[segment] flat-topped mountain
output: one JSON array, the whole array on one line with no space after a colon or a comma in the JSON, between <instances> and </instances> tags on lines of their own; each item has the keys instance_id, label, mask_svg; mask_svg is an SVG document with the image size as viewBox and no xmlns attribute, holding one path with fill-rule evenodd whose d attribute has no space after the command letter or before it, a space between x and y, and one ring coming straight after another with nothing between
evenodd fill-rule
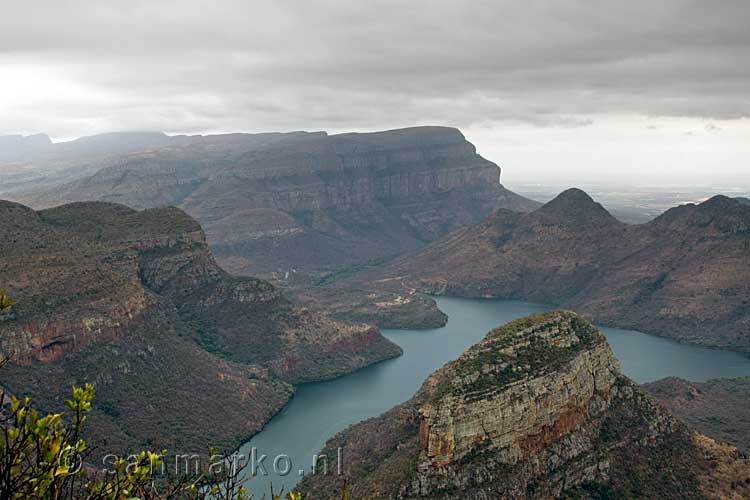
<instances>
[{"instance_id":1,"label":"flat-topped mountain","mask_svg":"<svg viewBox=\"0 0 750 500\"><path fill-rule=\"evenodd\" d=\"M11 356L11 363L0 371L0 384L14 395L29 395L44 411L58 408L72 386L94 383L100 405L92 414L88 428L92 438L107 452L153 447L204 453L208 446L235 446L258 430L291 397L294 383L330 378L399 354L401 350L370 326L333 320L288 301L269 283L254 278L233 278L218 266L209 251L201 226L181 210L169 207L137 211L122 205L99 202L75 203L37 212L17 203L0 201L0 286L16 304L0 317L0 356Z\"/></svg>"},{"instance_id":2,"label":"flat-topped mountain","mask_svg":"<svg viewBox=\"0 0 750 500\"><path fill-rule=\"evenodd\" d=\"M52 143L49 137L45 134L38 134L29 136L15 135L0 136L0 161L4 162L17 161L25 157L38 154L44 151L47 151L52 148Z\"/></svg>"},{"instance_id":3,"label":"flat-topped mountain","mask_svg":"<svg viewBox=\"0 0 750 500\"><path fill-rule=\"evenodd\" d=\"M53 143L47 134L39 134L27 136L16 135L0 136L0 162L6 164L33 162L60 162L82 160L99 156L105 156L141 150L167 144L171 138L160 132L113 132L84 137L72 141Z\"/></svg>"},{"instance_id":4,"label":"flat-topped mountain","mask_svg":"<svg viewBox=\"0 0 750 500\"><path fill-rule=\"evenodd\" d=\"M20 193L40 192L92 174L100 169L114 157L165 145L173 139L160 132L115 132L86 137L71 141L53 143L47 135L43 134L28 136L0 136L0 198L20 197Z\"/></svg>"},{"instance_id":5,"label":"flat-topped mountain","mask_svg":"<svg viewBox=\"0 0 750 500\"><path fill-rule=\"evenodd\" d=\"M299 487L312 498L337 498L337 487L345 478L350 498L377 499L458 499L649 498L672 499L695 498L741 498L750 491L744 480L750 470L750 464L733 449L696 434L655 403L622 373L603 335L583 318L567 310L529 316L496 329L458 358L432 374L412 399L377 417L355 425L331 438L322 453L332 457L343 448L345 477L319 474L306 477Z\"/></svg>"},{"instance_id":6,"label":"flat-topped mountain","mask_svg":"<svg viewBox=\"0 0 750 500\"><path fill-rule=\"evenodd\" d=\"M72 201L97 200L121 203L138 209L170 204L180 206L204 226L210 244L222 266L235 274L260 275L275 272L325 273L350 266L364 266L418 248L466 224L477 223L498 208L527 211L539 205L508 191L500 183L500 168L482 157L457 129L443 127L420 127L373 133L329 135L324 132L275 134L234 134L211 136L178 136L143 151L117 155L98 160L99 170L46 190L35 188L13 198L38 208Z\"/></svg>"},{"instance_id":7,"label":"flat-topped mountain","mask_svg":"<svg viewBox=\"0 0 750 500\"><path fill-rule=\"evenodd\" d=\"M480 224L462 229L414 254L403 257L384 267L350 278L350 283L371 284L385 290L411 289L446 295L519 299L559 305L584 313L597 323L634 329L707 345L750 351L750 211L750 207L721 195L698 205L685 205L669 210L651 222L640 225L627 225L616 220L581 190L569 190L534 212L524 214L500 210Z\"/></svg>"}]
</instances>

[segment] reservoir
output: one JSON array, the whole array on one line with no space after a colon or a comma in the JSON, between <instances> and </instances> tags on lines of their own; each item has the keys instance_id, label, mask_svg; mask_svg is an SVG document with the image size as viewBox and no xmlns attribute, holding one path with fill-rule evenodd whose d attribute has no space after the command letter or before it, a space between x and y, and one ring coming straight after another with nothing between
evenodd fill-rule
<instances>
[{"instance_id":1,"label":"reservoir","mask_svg":"<svg viewBox=\"0 0 750 500\"><path fill-rule=\"evenodd\" d=\"M268 497L270 484L277 493L282 486L287 493L310 469L315 456L330 437L354 423L380 414L411 397L418 389L427 376L447 362L456 358L467 348L481 340L491 329L528 314L548 310L547 306L515 301L481 300L436 297L437 304L449 317L448 324L441 328L429 330L384 330L383 334L402 348L404 353L401 357L383 362L335 380L301 385L288 405L268 423L265 429L240 448L240 452L249 458L254 447L257 458L268 456L263 463L267 475L257 466L256 476L245 485L257 498ZM650 382L668 376L675 376L695 381L704 381L711 378L750 376L750 359L737 353L682 344L666 339L637 332L600 327L605 334L625 374L638 383ZM336 474L337 457L328 457L328 474ZM277 464L276 470L287 474L274 474L274 458ZM344 449L342 462L346 464L346 453Z\"/></svg>"}]
</instances>

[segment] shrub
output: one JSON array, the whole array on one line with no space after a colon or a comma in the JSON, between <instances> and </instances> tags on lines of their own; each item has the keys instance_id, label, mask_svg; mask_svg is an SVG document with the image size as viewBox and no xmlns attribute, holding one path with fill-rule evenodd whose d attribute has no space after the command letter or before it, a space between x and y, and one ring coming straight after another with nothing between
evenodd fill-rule
<instances>
[{"instance_id":1,"label":"shrub","mask_svg":"<svg viewBox=\"0 0 750 500\"><path fill-rule=\"evenodd\" d=\"M0 498L11 500L232 500L249 500L253 497L247 491L240 476L242 468L217 479L205 476L157 478L153 472L160 470L166 452L143 451L127 459L119 457L114 459L112 471L98 471L83 465L90 450L80 434L94 398L94 387L88 384L73 389L72 399L65 402L69 413L62 412L43 416L33 409L30 399L8 398L4 392L0 392L0 441ZM301 494L290 492L288 500L301 500ZM270 499L281 500L281 496L272 493ZM6 361L0 361L0 367L5 365Z\"/></svg>"},{"instance_id":2,"label":"shrub","mask_svg":"<svg viewBox=\"0 0 750 500\"><path fill-rule=\"evenodd\" d=\"M2 292L0 292L0 312L4 311L11 308L15 303L15 302L10 300L6 294Z\"/></svg>"}]
</instances>

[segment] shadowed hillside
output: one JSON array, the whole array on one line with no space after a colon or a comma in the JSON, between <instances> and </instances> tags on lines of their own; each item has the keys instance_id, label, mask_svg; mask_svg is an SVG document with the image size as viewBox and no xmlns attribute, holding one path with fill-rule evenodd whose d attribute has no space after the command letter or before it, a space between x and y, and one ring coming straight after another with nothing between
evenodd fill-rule
<instances>
[{"instance_id":1,"label":"shadowed hillside","mask_svg":"<svg viewBox=\"0 0 750 500\"><path fill-rule=\"evenodd\" d=\"M13 361L0 372L3 387L17 395L28 395L45 410L57 409L72 385L95 384L100 405L90 417L89 435L104 453L153 446L188 452L205 452L208 446L234 446L256 431L288 400L294 390L290 384L333 377L399 354L401 350L381 336L375 327L333 320L287 301L272 285L255 278L232 278L213 261L200 225L176 207L136 211L122 205L97 202L77 203L37 212L18 204L0 201L0 283L14 305L0 316L0 353Z\"/></svg>"},{"instance_id":2,"label":"shadowed hillside","mask_svg":"<svg viewBox=\"0 0 750 500\"><path fill-rule=\"evenodd\" d=\"M750 352L750 223L750 207L723 196L717 196L699 205L684 205L669 210L651 222L640 225L628 225L618 221L581 190L568 190L534 212L522 214L501 209L479 225L462 229L424 249L381 268L350 278L346 283L386 290L415 290L444 295L517 299L561 305L581 312L599 324L630 328L700 344Z\"/></svg>"}]
</instances>

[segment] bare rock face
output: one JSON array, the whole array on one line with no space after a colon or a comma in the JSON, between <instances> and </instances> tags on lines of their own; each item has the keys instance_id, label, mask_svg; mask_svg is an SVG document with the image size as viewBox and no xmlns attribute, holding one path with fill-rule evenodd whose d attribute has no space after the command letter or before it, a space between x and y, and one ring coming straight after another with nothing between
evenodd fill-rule
<instances>
[{"instance_id":1,"label":"bare rock face","mask_svg":"<svg viewBox=\"0 0 750 500\"><path fill-rule=\"evenodd\" d=\"M180 206L203 225L209 242L221 265L232 273L257 276L281 270L325 274L333 270L387 258L417 248L461 226L478 222L498 208L528 211L539 205L501 187L499 166L482 158L458 130L444 127L421 127L376 133L329 135L323 132L278 134L234 134L200 137L174 137L142 151L112 155L99 161L99 170L45 191L38 187L16 195L16 199L36 207L82 200L116 201L139 209L169 204Z\"/></svg>"},{"instance_id":2,"label":"bare rock face","mask_svg":"<svg viewBox=\"0 0 750 500\"><path fill-rule=\"evenodd\" d=\"M718 196L698 205L685 205L671 209L649 223L630 226L618 221L583 192L575 189L567 191L534 212L523 214L500 210L479 225L462 229L414 254L403 257L384 267L359 274L348 281L353 286L372 286L384 291L415 290L444 295L516 299L555 304L578 311L600 324L640 330L689 342L750 352L750 269L746 264L750 259L750 207L730 198Z\"/></svg>"},{"instance_id":3,"label":"bare rock face","mask_svg":"<svg viewBox=\"0 0 750 500\"><path fill-rule=\"evenodd\" d=\"M11 356L11 363L0 372L1 385L17 395L29 395L44 409L57 408L73 384L93 383L104 406L92 415L91 437L102 446L102 454L152 446L203 453L211 446L233 447L257 431L292 396L292 383L330 378L399 354L401 350L368 325L336 321L290 302L270 284L259 279L231 277L217 265L210 252L200 225L179 209L167 207L137 211L121 205L101 202L75 203L37 212L22 205L0 201L0 284L16 303L11 314L0 317L0 356Z\"/></svg>"},{"instance_id":4,"label":"bare rock face","mask_svg":"<svg viewBox=\"0 0 750 500\"><path fill-rule=\"evenodd\" d=\"M339 446L343 448L349 494L352 498L426 499L501 498L534 499L571 498L715 498L730 491L750 468L735 450L717 447L710 439L694 435L623 376L603 335L583 319L570 311L555 311L526 317L490 332L485 339L430 376L415 397L381 416L356 425L332 438L322 453L334 453ZM301 484L302 491L316 498L334 498L341 477L309 476Z\"/></svg>"},{"instance_id":5,"label":"bare rock face","mask_svg":"<svg viewBox=\"0 0 750 500\"><path fill-rule=\"evenodd\" d=\"M577 336L583 329L570 323L576 318L561 314L517 332L512 337L493 335L466 353L455 367L455 376L437 390L446 394L420 408L420 445L431 466L442 467L458 461L480 447L485 451L495 448L507 463L515 463L529 453L542 449L546 444L567 434L585 420L590 404L594 405L593 412L600 413L607 409L606 399L616 382L619 370L608 345L598 337L597 345L586 348L582 345L592 339ZM568 357L566 350L582 349L581 353L569 361L564 370L555 370L555 364L558 360L551 356L535 356L536 352L544 353L547 349L559 351L555 356ZM519 359L527 359L528 363L518 363Z\"/></svg>"}]
</instances>

